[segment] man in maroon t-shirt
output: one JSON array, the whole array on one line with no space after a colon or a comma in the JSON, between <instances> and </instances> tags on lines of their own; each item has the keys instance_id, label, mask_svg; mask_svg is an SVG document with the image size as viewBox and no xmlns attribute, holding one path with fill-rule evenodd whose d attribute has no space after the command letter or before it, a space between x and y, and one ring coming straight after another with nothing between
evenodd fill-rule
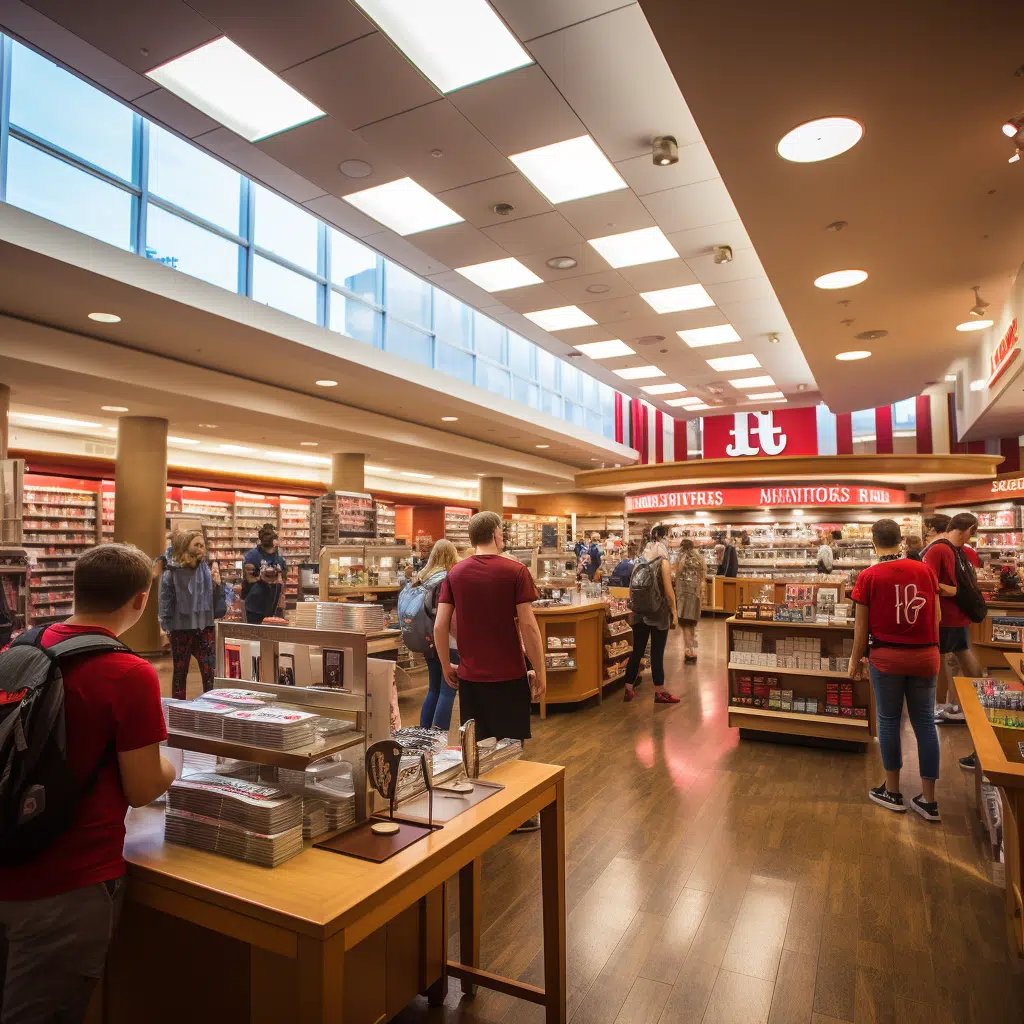
<instances>
[{"instance_id":1,"label":"man in maroon t-shirt","mask_svg":"<svg viewBox=\"0 0 1024 1024\"><path fill-rule=\"evenodd\" d=\"M972 621L960 608L955 599L957 588L956 565L957 549L961 550L968 561L977 565L977 554L966 545L977 530L977 518L970 513L959 513L950 519L945 532L932 541L922 554L923 561L933 569L939 581L941 616L939 635L940 667L936 692L935 719L937 723L964 721L964 715L955 698L950 661L951 656L960 670L958 674L980 677L982 669L971 647L969 628Z\"/></svg>"},{"instance_id":2,"label":"man in maroon t-shirt","mask_svg":"<svg viewBox=\"0 0 1024 1024\"><path fill-rule=\"evenodd\" d=\"M71 826L28 864L0 869L0 921L8 946L3 1002L3 1021L58 1021L70 1024L83 1019L95 982L99 979L123 897L125 818L129 806L145 806L166 790L174 778L174 768L160 756L159 745L166 737L158 677L152 666L132 653L111 652L63 659L67 760L74 777L83 785L99 764L95 785L80 800ZM74 568L74 615L64 623L48 627L41 637L46 647L85 632L117 637L137 622L146 607L152 579L152 562L144 553L128 545L108 544L84 551Z\"/></svg>"}]
</instances>

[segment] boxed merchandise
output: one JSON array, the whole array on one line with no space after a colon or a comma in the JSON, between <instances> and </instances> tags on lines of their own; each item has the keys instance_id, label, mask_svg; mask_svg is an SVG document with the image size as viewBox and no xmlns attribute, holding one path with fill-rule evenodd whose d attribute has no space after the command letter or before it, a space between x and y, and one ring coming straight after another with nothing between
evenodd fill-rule
<instances>
[{"instance_id":1,"label":"boxed merchandise","mask_svg":"<svg viewBox=\"0 0 1024 1024\"><path fill-rule=\"evenodd\" d=\"M868 713L868 709L864 707L853 707L853 717L858 718L867 718Z\"/></svg>"},{"instance_id":2,"label":"boxed merchandise","mask_svg":"<svg viewBox=\"0 0 1024 1024\"><path fill-rule=\"evenodd\" d=\"M819 703L817 699L808 697L805 702L806 705L805 710L808 714L819 714Z\"/></svg>"},{"instance_id":3,"label":"boxed merchandise","mask_svg":"<svg viewBox=\"0 0 1024 1024\"><path fill-rule=\"evenodd\" d=\"M825 715L839 715L839 708L838 704L834 704L826 703L824 710Z\"/></svg>"},{"instance_id":4,"label":"boxed merchandise","mask_svg":"<svg viewBox=\"0 0 1024 1024\"><path fill-rule=\"evenodd\" d=\"M806 704L806 699L802 697L794 697L792 703L792 711L799 713L806 713L807 709Z\"/></svg>"}]
</instances>

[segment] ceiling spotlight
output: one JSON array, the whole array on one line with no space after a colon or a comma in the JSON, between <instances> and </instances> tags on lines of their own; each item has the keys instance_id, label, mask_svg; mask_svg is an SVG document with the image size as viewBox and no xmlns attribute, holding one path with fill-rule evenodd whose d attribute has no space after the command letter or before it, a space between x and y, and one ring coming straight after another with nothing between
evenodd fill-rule
<instances>
[{"instance_id":1,"label":"ceiling spotlight","mask_svg":"<svg viewBox=\"0 0 1024 1024\"><path fill-rule=\"evenodd\" d=\"M801 392L805 391L807 389L807 385L803 383L797 385L797 390Z\"/></svg>"},{"instance_id":2,"label":"ceiling spotlight","mask_svg":"<svg viewBox=\"0 0 1024 1024\"><path fill-rule=\"evenodd\" d=\"M491 206L494 213L500 216L508 216L515 211L515 207L513 204L505 202L501 202Z\"/></svg>"},{"instance_id":3,"label":"ceiling spotlight","mask_svg":"<svg viewBox=\"0 0 1024 1024\"><path fill-rule=\"evenodd\" d=\"M1014 154L1014 155L1009 158L1007 162L1012 164L1020 161L1021 157L1021 153L1020 149L1017 149Z\"/></svg>"},{"instance_id":4,"label":"ceiling spotlight","mask_svg":"<svg viewBox=\"0 0 1024 1024\"><path fill-rule=\"evenodd\" d=\"M960 332L972 332L986 329L992 326L993 322L991 319L977 319L958 324L955 329Z\"/></svg>"},{"instance_id":5,"label":"ceiling spotlight","mask_svg":"<svg viewBox=\"0 0 1024 1024\"><path fill-rule=\"evenodd\" d=\"M121 317L115 314L102 312L94 312L88 314L88 318L94 321L104 323L117 323L121 321Z\"/></svg>"},{"instance_id":6,"label":"ceiling spotlight","mask_svg":"<svg viewBox=\"0 0 1024 1024\"><path fill-rule=\"evenodd\" d=\"M679 161L677 140L673 135L656 136L652 140L652 155L653 163L657 166L666 166L675 164Z\"/></svg>"},{"instance_id":7,"label":"ceiling spotlight","mask_svg":"<svg viewBox=\"0 0 1024 1024\"><path fill-rule=\"evenodd\" d=\"M1012 118L1008 119L1002 126L1001 130L1004 135L1009 138L1013 138L1019 134L1024 128L1024 113Z\"/></svg>"},{"instance_id":8,"label":"ceiling spotlight","mask_svg":"<svg viewBox=\"0 0 1024 1024\"><path fill-rule=\"evenodd\" d=\"M835 359L841 361L854 361L869 358L872 353L866 350L851 350L842 352L836 354Z\"/></svg>"},{"instance_id":9,"label":"ceiling spotlight","mask_svg":"<svg viewBox=\"0 0 1024 1024\"><path fill-rule=\"evenodd\" d=\"M780 336L778 332L773 332L768 335L768 342L772 344L780 344Z\"/></svg>"},{"instance_id":10,"label":"ceiling spotlight","mask_svg":"<svg viewBox=\"0 0 1024 1024\"><path fill-rule=\"evenodd\" d=\"M442 416L441 419L442 422L454 422L458 420L458 416Z\"/></svg>"},{"instance_id":11,"label":"ceiling spotlight","mask_svg":"<svg viewBox=\"0 0 1024 1024\"><path fill-rule=\"evenodd\" d=\"M319 379L315 381L315 385L322 387L333 387L337 386L338 382L336 380L326 379Z\"/></svg>"},{"instance_id":12,"label":"ceiling spotlight","mask_svg":"<svg viewBox=\"0 0 1024 1024\"><path fill-rule=\"evenodd\" d=\"M730 245L715 245L713 253L713 262L717 265L731 263L733 260L733 251Z\"/></svg>"},{"instance_id":13,"label":"ceiling spotlight","mask_svg":"<svg viewBox=\"0 0 1024 1024\"><path fill-rule=\"evenodd\" d=\"M547 260L546 264L549 268L559 270L566 270L575 268L579 262L575 258L568 256L558 256Z\"/></svg>"},{"instance_id":14,"label":"ceiling spotlight","mask_svg":"<svg viewBox=\"0 0 1024 1024\"><path fill-rule=\"evenodd\" d=\"M101 406L102 411L121 413L127 412L129 411L128 407L108 405Z\"/></svg>"},{"instance_id":15,"label":"ceiling spotlight","mask_svg":"<svg viewBox=\"0 0 1024 1024\"><path fill-rule=\"evenodd\" d=\"M979 290L980 286L972 286L976 302L969 311L972 316L978 317L982 317L990 304L979 296Z\"/></svg>"}]
</instances>

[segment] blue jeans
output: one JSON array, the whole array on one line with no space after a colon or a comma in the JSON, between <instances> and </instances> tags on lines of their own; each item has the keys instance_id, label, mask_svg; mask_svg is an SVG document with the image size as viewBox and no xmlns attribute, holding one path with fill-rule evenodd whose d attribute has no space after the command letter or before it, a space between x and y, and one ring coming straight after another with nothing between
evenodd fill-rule
<instances>
[{"instance_id":1,"label":"blue jeans","mask_svg":"<svg viewBox=\"0 0 1024 1024\"><path fill-rule=\"evenodd\" d=\"M883 767L887 771L899 771L902 767L901 738L900 729L903 704L905 699L911 725L916 736L921 778L935 780L939 778L940 751L934 716L936 678L884 673L869 665L876 706L878 738Z\"/></svg>"},{"instance_id":2,"label":"blue jeans","mask_svg":"<svg viewBox=\"0 0 1024 1024\"><path fill-rule=\"evenodd\" d=\"M449 729L454 701L457 691L448 684L444 677L440 660L436 656L426 655L428 674L428 691L421 709L420 720L420 728L430 728ZM453 665L459 665L458 651L450 650L450 660Z\"/></svg>"}]
</instances>

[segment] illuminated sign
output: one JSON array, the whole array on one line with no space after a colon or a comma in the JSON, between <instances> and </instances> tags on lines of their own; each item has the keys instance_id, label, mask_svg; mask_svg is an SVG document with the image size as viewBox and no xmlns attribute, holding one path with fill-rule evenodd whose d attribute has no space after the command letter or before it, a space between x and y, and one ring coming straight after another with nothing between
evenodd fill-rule
<instances>
[{"instance_id":1,"label":"illuminated sign","mask_svg":"<svg viewBox=\"0 0 1024 1024\"><path fill-rule=\"evenodd\" d=\"M907 499L905 491L877 486L843 485L793 485L795 486L728 487L666 491L625 497L627 512L669 512L727 507L761 507L766 509L774 507L857 506L872 507L906 505Z\"/></svg>"},{"instance_id":2,"label":"illuminated sign","mask_svg":"<svg viewBox=\"0 0 1024 1024\"><path fill-rule=\"evenodd\" d=\"M1014 318L1000 342L990 356L990 375L987 382L987 387L991 388L994 384L1020 353L1019 345L1018 320Z\"/></svg>"}]
</instances>

